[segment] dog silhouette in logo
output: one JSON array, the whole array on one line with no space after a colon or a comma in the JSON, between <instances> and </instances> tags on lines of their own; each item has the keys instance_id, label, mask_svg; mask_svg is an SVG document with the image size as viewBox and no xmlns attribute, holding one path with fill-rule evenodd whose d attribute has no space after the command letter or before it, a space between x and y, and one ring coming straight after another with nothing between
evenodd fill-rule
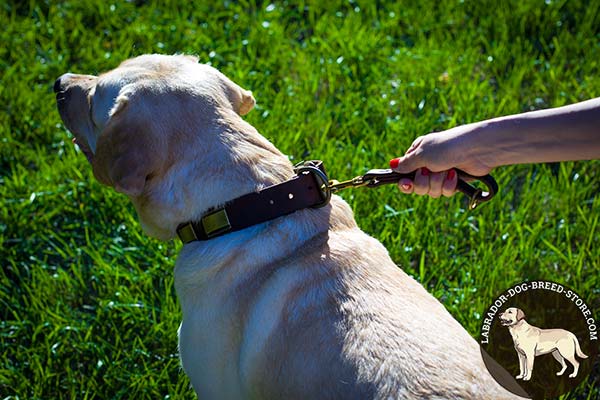
<instances>
[{"instance_id":1,"label":"dog silhouette in logo","mask_svg":"<svg viewBox=\"0 0 600 400\"><path fill-rule=\"evenodd\" d=\"M568 377L572 378L576 377L580 364L574 356L584 359L588 357L581 350L577 337L572 333L563 329L543 329L530 325L525 319L525 314L521 309L514 307L510 307L500 314L499 318L501 325L507 326L512 337L515 349L518 355L519 361L520 372L516 379L530 380L532 375L535 356L551 353L556 360L560 363L562 368L556 375L561 376L567 368L566 359L573 366L574 370Z\"/></svg>"}]
</instances>

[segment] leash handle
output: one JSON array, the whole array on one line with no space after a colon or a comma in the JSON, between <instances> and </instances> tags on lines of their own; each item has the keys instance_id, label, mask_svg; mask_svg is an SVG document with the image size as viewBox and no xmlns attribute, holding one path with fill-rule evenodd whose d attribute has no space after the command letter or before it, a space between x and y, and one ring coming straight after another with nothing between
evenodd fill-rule
<instances>
[{"instance_id":1,"label":"leash handle","mask_svg":"<svg viewBox=\"0 0 600 400\"><path fill-rule=\"evenodd\" d=\"M491 200L496 194L498 190L498 186L496 181L491 175L479 176L474 176L463 171L455 168L458 178L456 189L466 195L470 200L469 209L475 209L478 204ZM396 183L401 179L406 178L414 180L416 171L408 173L399 173L389 169L372 169L361 177L362 186L374 188L383 185ZM475 187L466 182L479 181L486 186L487 192Z\"/></svg>"}]
</instances>

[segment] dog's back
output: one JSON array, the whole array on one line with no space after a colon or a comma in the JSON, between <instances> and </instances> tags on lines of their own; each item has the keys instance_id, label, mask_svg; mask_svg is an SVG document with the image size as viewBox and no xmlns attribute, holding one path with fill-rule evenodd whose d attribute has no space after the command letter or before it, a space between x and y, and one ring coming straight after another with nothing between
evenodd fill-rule
<instances>
[{"instance_id":1,"label":"dog's back","mask_svg":"<svg viewBox=\"0 0 600 400\"><path fill-rule=\"evenodd\" d=\"M237 245L235 249L218 240L184 250L178 262L176 281L184 312L184 320L180 333L183 364L200 396L211 394L205 388L223 382L218 394L231 389L232 398L337 398L341 399L392 398L513 398L492 379L484 366L477 344L433 297L394 264L381 244L358 229L347 204L335 196L331 205L319 210L306 210L269 224L266 228L232 234L228 241ZM213 345L205 349L198 346L204 337ZM218 259L226 261L219 265L211 264ZM195 285L193 296L186 290ZM214 348L217 336L220 349ZM201 325L187 321L205 321Z\"/></svg>"}]
</instances>

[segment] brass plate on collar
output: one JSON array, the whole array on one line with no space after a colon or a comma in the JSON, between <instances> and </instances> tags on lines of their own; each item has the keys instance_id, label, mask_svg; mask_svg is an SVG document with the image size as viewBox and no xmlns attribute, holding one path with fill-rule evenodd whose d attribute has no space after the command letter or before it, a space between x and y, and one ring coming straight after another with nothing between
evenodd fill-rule
<instances>
[{"instance_id":1,"label":"brass plate on collar","mask_svg":"<svg viewBox=\"0 0 600 400\"><path fill-rule=\"evenodd\" d=\"M225 209L219 209L214 212L203 217L201 220L202 225L206 234L209 238L230 230L231 228L230 222L227 213Z\"/></svg>"}]
</instances>

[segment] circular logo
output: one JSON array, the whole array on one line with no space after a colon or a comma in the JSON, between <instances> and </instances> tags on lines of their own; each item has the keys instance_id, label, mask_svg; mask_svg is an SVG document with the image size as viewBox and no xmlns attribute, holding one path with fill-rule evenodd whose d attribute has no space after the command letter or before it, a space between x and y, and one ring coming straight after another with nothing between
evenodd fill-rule
<instances>
[{"instance_id":1,"label":"circular logo","mask_svg":"<svg viewBox=\"0 0 600 400\"><path fill-rule=\"evenodd\" d=\"M584 299L571 289L561 284L548 281L531 281L518 284L510 288L497 297L484 314L480 338L483 359L488 369L497 381L508 390L518 395L535 399L551 398L567 393L585 380L592 370L594 361L598 353L598 323Z\"/></svg>"}]
</instances>

